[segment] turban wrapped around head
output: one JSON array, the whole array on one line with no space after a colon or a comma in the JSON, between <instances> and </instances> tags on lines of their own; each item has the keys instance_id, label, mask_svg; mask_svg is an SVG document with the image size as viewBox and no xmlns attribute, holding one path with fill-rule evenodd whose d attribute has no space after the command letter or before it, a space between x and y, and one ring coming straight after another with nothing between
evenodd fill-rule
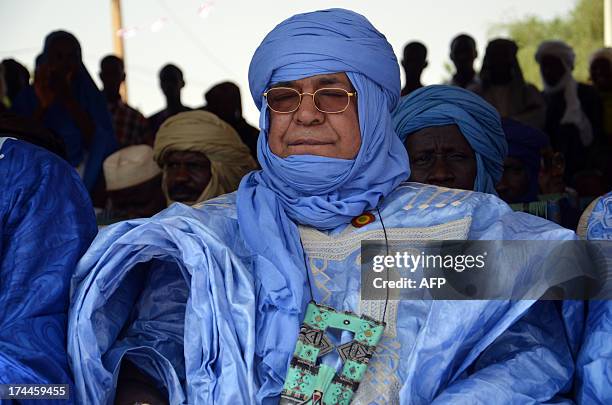
<instances>
[{"instance_id":1,"label":"turban wrapped around head","mask_svg":"<svg viewBox=\"0 0 612 405\"><path fill-rule=\"evenodd\" d=\"M501 178L503 171L503 163L507 153L507 145L498 112L486 101L472 92L455 86L435 85L422 88L401 99L397 108L393 113L393 120L396 131L403 142L412 133L428 127L449 125L453 124L458 126L461 132L475 152L477 164L477 174L474 186L475 191L496 194L495 185Z\"/></svg>"},{"instance_id":2,"label":"turban wrapped around head","mask_svg":"<svg viewBox=\"0 0 612 405\"><path fill-rule=\"evenodd\" d=\"M256 168L256 164L250 154L249 150L242 142L234 129L215 115L204 111L189 111L178 114L167 119L162 125L157 133L154 146L154 158L158 165L163 168L165 155L170 151L192 151L204 154L211 161L211 178L207 186L197 200L188 204L193 204L213 198L236 190L242 177ZM169 198L167 189L163 180L163 187L168 203L172 202Z\"/></svg>"},{"instance_id":3,"label":"turban wrapped around head","mask_svg":"<svg viewBox=\"0 0 612 405\"><path fill-rule=\"evenodd\" d=\"M574 68L575 58L575 54L572 48L564 42L559 40L551 40L540 43L535 55L536 60L540 65L544 56L553 56L559 59L565 68L565 72L557 84L552 85L548 83L542 75L545 94L553 94L562 92L566 105L564 113L561 119L561 124L574 124L578 129L581 142L585 146L589 146L594 139L592 126L589 119L582 109L581 102L578 96L578 85L572 74Z\"/></svg>"},{"instance_id":4,"label":"turban wrapped around head","mask_svg":"<svg viewBox=\"0 0 612 405\"><path fill-rule=\"evenodd\" d=\"M535 58L538 63L541 63L541 58L548 55L558 57L569 72L573 71L575 60L575 54L572 48L564 42L559 40L549 40L547 41L543 41L539 46L536 52Z\"/></svg>"}]
</instances>

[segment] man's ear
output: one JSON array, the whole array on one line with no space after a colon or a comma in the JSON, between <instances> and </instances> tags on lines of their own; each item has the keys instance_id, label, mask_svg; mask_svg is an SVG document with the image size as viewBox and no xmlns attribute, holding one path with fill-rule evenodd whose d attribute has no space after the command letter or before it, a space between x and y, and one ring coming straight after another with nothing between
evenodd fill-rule
<instances>
[{"instance_id":1,"label":"man's ear","mask_svg":"<svg viewBox=\"0 0 612 405\"><path fill-rule=\"evenodd\" d=\"M425 61L423 65L423 69L425 69L428 65L428 61Z\"/></svg>"},{"instance_id":2,"label":"man's ear","mask_svg":"<svg viewBox=\"0 0 612 405\"><path fill-rule=\"evenodd\" d=\"M126 74L124 72L121 77L121 82L124 82L126 78Z\"/></svg>"}]
</instances>

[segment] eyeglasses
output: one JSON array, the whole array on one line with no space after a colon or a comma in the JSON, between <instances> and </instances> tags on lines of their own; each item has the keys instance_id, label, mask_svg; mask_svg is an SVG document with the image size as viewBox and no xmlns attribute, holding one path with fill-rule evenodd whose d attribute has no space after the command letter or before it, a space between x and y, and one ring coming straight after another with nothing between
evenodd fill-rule
<instances>
[{"instance_id":1,"label":"eyeglasses","mask_svg":"<svg viewBox=\"0 0 612 405\"><path fill-rule=\"evenodd\" d=\"M269 90L262 95L267 98L267 103L272 111L283 114L290 113L297 111L302 101L302 96L309 95L313 97L315 107L321 112L331 114L344 112L348 107L351 97L356 97L357 92L350 92L341 88L321 88L312 93L302 93L292 88L280 87L276 87Z\"/></svg>"}]
</instances>

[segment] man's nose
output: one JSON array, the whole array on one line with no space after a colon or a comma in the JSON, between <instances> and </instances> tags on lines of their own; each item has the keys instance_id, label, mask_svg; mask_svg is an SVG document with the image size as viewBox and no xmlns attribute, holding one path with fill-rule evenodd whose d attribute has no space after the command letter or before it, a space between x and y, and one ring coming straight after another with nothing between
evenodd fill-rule
<instances>
[{"instance_id":1,"label":"man's nose","mask_svg":"<svg viewBox=\"0 0 612 405\"><path fill-rule=\"evenodd\" d=\"M186 165L182 164L178 165L174 171L174 179L175 181L184 182L189 180L190 176L190 175L189 171Z\"/></svg>"},{"instance_id":2,"label":"man's nose","mask_svg":"<svg viewBox=\"0 0 612 405\"><path fill-rule=\"evenodd\" d=\"M498 192L504 192L508 189L509 185L505 174L504 174L501 179L500 181L495 187Z\"/></svg>"},{"instance_id":3,"label":"man's nose","mask_svg":"<svg viewBox=\"0 0 612 405\"><path fill-rule=\"evenodd\" d=\"M325 114L317 109L315 105L314 99L314 95L306 93L302 95L302 99L299 107L294 116L297 122L302 125L316 125L324 122L325 118Z\"/></svg>"},{"instance_id":4,"label":"man's nose","mask_svg":"<svg viewBox=\"0 0 612 405\"><path fill-rule=\"evenodd\" d=\"M447 186L452 184L455 178L455 176L451 169L448 166L444 158L437 156L431 169L428 178L428 183L439 185Z\"/></svg>"}]
</instances>

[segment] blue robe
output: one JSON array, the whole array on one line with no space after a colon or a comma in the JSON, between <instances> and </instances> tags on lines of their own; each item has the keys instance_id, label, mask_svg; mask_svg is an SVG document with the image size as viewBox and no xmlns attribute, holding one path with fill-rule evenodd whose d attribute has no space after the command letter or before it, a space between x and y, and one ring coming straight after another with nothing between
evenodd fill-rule
<instances>
[{"instance_id":1,"label":"blue robe","mask_svg":"<svg viewBox=\"0 0 612 405\"><path fill-rule=\"evenodd\" d=\"M577 360L576 369L576 401L581 404L607 404L612 403L612 301L589 301L584 338ZM612 242L612 192L600 198L594 207L588 220L586 238L590 240L599 240ZM612 251L612 244L609 249Z\"/></svg>"},{"instance_id":2,"label":"blue robe","mask_svg":"<svg viewBox=\"0 0 612 405\"><path fill-rule=\"evenodd\" d=\"M101 172L103 160L116 150L117 145L109 113L100 92L96 89L91 89L86 86L80 86L74 92L82 107L87 112L94 123L95 130L90 147L85 147L82 133L64 106L57 103L51 105L43 118L43 125L60 136L66 147L67 159L72 166L77 167L87 158L84 169L83 180L88 190L92 190L95 186ZM13 111L22 116L32 116L38 107L38 101L33 87L29 86L20 92L13 107Z\"/></svg>"},{"instance_id":3,"label":"blue robe","mask_svg":"<svg viewBox=\"0 0 612 405\"><path fill-rule=\"evenodd\" d=\"M66 339L69 281L76 264L96 234L95 218L89 197L75 170L52 153L24 142L0 137L0 232L2 236L0 244L0 384L72 384L66 353Z\"/></svg>"},{"instance_id":4,"label":"blue robe","mask_svg":"<svg viewBox=\"0 0 612 405\"><path fill-rule=\"evenodd\" d=\"M72 282L68 345L78 398L83 403L111 404L121 359L128 358L166 390L171 403L218 404L277 403L299 329L282 322L284 314L271 307L262 311L277 311L272 329L280 329L282 334L263 335L261 321L266 314L257 313L263 285L252 268L256 260L240 236L235 194L226 195L192 208L177 203L153 218L123 222L102 230L79 264ZM388 304L386 331L353 403L451 404L462 403L528 403L562 401L557 395L570 389L574 363L562 321L552 301L398 301ZM379 207L390 239L558 240L575 239L574 233L542 219L514 211L493 195L403 182ZM360 301L359 241L366 238L383 239L380 220L357 229L348 223L326 232L300 225L300 234L313 279L316 300L340 310L351 310L381 319L383 308L381 301ZM272 358L262 351L276 335L284 340L272 342L280 353ZM261 360L265 358L283 359L274 364ZM517 268L526 265L517 257Z\"/></svg>"}]
</instances>

